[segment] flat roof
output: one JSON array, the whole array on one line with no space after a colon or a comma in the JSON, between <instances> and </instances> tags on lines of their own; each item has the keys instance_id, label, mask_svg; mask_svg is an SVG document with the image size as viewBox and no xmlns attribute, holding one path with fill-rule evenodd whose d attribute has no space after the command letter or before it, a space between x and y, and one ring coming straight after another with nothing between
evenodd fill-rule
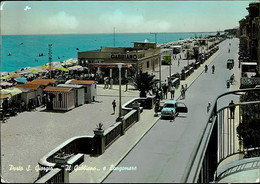
<instances>
[{"instance_id":1,"label":"flat roof","mask_svg":"<svg viewBox=\"0 0 260 184\"><path fill-rule=\"evenodd\" d=\"M86 85L91 85L97 82L94 80L73 80L69 82L69 84L73 84Z\"/></svg>"},{"instance_id":2,"label":"flat roof","mask_svg":"<svg viewBox=\"0 0 260 184\"><path fill-rule=\"evenodd\" d=\"M45 88L44 91L47 92L68 92L73 88L61 87L53 87L49 86Z\"/></svg>"}]
</instances>

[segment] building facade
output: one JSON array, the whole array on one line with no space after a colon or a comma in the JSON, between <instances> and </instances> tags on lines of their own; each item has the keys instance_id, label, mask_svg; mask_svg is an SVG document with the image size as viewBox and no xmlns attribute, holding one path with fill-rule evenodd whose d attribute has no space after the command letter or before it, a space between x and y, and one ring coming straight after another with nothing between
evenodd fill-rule
<instances>
[{"instance_id":1,"label":"building facade","mask_svg":"<svg viewBox=\"0 0 260 184\"><path fill-rule=\"evenodd\" d=\"M260 3L258 2L252 2L254 3L250 3L248 8L245 9L247 9L249 14L246 17L239 21L240 42L239 49L239 61L243 63L242 68L242 70L241 87L246 86L248 86L246 83L254 85L260 84ZM252 72L253 70L255 73L254 78L248 79L251 77L249 77L244 73L248 72ZM250 87L255 87L253 86L249 86ZM253 68L251 67L254 66Z\"/></svg>"},{"instance_id":2,"label":"building facade","mask_svg":"<svg viewBox=\"0 0 260 184\"><path fill-rule=\"evenodd\" d=\"M134 47L103 47L99 50L90 51L82 52L78 52L78 59L79 65L89 67L90 70L93 71L93 65L103 63L110 64L114 64L121 63L131 65L139 72L140 71L146 72L147 71L154 71L157 66L159 66L160 56L160 47L156 47L156 43L152 43L134 42Z\"/></svg>"}]
</instances>

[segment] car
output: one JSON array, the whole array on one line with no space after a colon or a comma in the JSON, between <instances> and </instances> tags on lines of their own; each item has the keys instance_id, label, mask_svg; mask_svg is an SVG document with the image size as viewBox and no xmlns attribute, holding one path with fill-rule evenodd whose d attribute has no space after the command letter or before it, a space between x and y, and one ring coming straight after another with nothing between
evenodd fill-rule
<instances>
[{"instance_id":1,"label":"car","mask_svg":"<svg viewBox=\"0 0 260 184\"><path fill-rule=\"evenodd\" d=\"M177 102L174 100L169 100L165 102L162 108L161 113L161 117L162 119L167 118L173 118L173 119L177 116L178 116L179 113L187 113L188 111L188 109L185 104L181 102Z\"/></svg>"},{"instance_id":2,"label":"car","mask_svg":"<svg viewBox=\"0 0 260 184\"><path fill-rule=\"evenodd\" d=\"M228 59L227 62L227 69L231 70L234 66L234 59Z\"/></svg>"}]
</instances>

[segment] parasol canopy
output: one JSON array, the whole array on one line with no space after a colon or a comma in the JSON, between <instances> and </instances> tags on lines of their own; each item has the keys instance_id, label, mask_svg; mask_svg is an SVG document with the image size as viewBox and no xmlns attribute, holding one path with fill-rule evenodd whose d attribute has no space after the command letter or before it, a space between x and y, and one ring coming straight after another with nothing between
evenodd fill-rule
<instances>
[{"instance_id":1,"label":"parasol canopy","mask_svg":"<svg viewBox=\"0 0 260 184\"><path fill-rule=\"evenodd\" d=\"M27 81L27 79L23 77L19 77L21 78L16 78L15 80L20 83L26 83Z\"/></svg>"},{"instance_id":2,"label":"parasol canopy","mask_svg":"<svg viewBox=\"0 0 260 184\"><path fill-rule=\"evenodd\" d=\"M76 65L71 67L67 68L70 70L79 70L83 69L83 67L79 65Z\"/></svg>"},{"instance_id":3,"label":"parasol canopy","mask_svg":"<svg viewBox=\"0 0 260 184\"><path fill-rule=\"evenodd\" d=\"M17 73L13 73L9 75L9 78L19 78L21 76Z\"/></svg>"},{"instance_id":4,"label":"parasol canopy","mask_svg":"<svg viewBox=\"0 0 260 184\"><path fill-rule=\"evenodd\" d=\"M62 65L65 66L63 65L68 66L72 66L78 63L78 59L76 58L72 58L68 59L64 61L63 61Z\"/></svg>"},{"instance_id":5,"label":"parasol canopy","mask_svg":"<svg viewBox=\"0 0 260 184\"><path fill-rule=\"evenodd\" d=\"M59 70L67 72L65 71L69 71L70 70L64 67L60 67Z\"/></svg>"},{"instance_id":6,"label":"parasol canopy","mask_svg":"<svg viewBox=\"0 0 260 184\"><path fill-rule=\"evenodd\" d=\"M13 84L9 82L0 82L0 86L12 86Z\"/></svg>"},{"instance_id":7,"label":"parasol canopy","mask_svg":"<svg viewBox=\"0 0 260 184\"><path fill-rule=\"evenodd\" d=\"M10 77L6 76L2 76L0 79L8 79Z\"/></svg>"},{"instance_id":8,"label":"parasol canopy","mask_svg":"<svg viewBox=\"0 0 260 184\"><path fill-rule=\"evenodd\" d=\"M3 94L13 96L17 95L23 92L19 89L17 88L9 88L7 89L2 89L0 93L1 94Z\"/></svg>"}]
</instances>

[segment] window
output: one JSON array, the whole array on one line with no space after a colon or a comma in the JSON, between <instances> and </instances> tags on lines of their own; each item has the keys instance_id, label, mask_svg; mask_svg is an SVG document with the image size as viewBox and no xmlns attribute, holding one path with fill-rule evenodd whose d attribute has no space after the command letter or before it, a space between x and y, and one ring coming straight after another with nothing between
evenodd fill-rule
<instances>
[{"instance_id":1,"label":"window","mask_svg":"<svg viewBox=\"0 0 260 184\"><path fill-rule=\"evenodd\" d=\"M149 68L149 64L150 64L148 60L147 62L146 65L147 63L147 68Z\"/></svg>"}]
</instances>

